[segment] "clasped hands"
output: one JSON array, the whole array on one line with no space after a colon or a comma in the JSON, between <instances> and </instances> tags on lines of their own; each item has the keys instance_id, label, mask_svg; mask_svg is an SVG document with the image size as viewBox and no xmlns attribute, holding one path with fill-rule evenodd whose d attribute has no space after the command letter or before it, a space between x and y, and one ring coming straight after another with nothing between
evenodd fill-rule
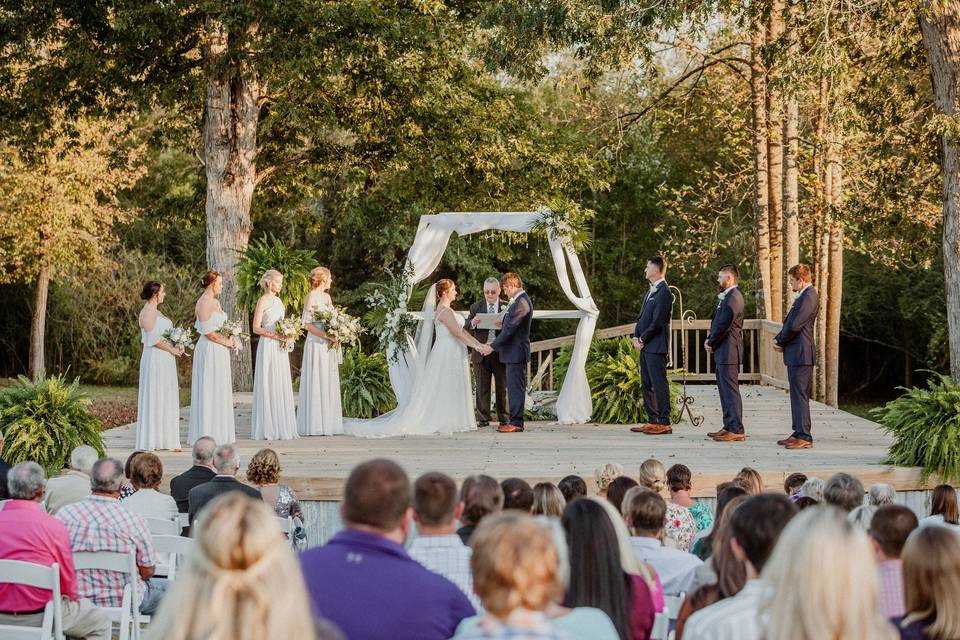
<instances>
[{"instance_id":1,"label":"clasped hands","mask_svg":"<svg viewBox=\"0 0 960 640\"><path fill-rule=\"evenodd\" d=\"M489 344L480 344L476 349L476 351L485 356L490 355L494 351Z\"/></svg>"},{"instance_id":2,"label":"clasped hands","mask_svg":"<svg viewBox=\"0 0 960 640\"><path fill-rule=\"evenodd\" d=\"M638 350L642 350L644 346L644 343L638 338L633 336L632 340L633 346Z\"/></svg>"}]
</instances>

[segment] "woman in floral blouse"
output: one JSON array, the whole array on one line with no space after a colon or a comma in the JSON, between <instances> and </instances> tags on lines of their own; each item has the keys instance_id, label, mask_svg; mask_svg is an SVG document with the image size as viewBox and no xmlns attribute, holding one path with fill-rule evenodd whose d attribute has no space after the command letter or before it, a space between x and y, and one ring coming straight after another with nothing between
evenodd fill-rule
<instances>
[{"instance_id":1,"label":"woman in floral blouse","mask_svg":"<svg viewBox=\"0 0 960 640\"><path fill-rule=\"evenodd\" d=\"M676 464L669 468L666 473L667 483L670 493L671 502L687 509L693 518L698 532L709 529L713 524L713 513L709 508L690 497L692 473L686 465Z\"/></svg>"},{"instance_id":2,"label":"woman in floral blouse","mask_svg":"<svg viewBox=\"0 0 960 640\"><path fill-rule=\"evenodd\" d=\"M694 519L689 510L671 501L666 493L666 473L665 468L661 462L655 459L651 458L641 464L638 478L640 485L649 488L664 497L667 503L667 519L664 531L665 539L663 544L685 551L690 551L696 534L698 530Z\"/></svg>"}]
</instances>

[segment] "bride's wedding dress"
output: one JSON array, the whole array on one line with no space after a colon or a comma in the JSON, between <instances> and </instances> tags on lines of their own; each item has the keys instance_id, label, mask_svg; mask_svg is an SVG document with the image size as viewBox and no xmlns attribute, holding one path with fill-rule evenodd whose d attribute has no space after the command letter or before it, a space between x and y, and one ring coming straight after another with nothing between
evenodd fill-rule
<instances>
[{"instance_id":1,"label":"bride's wedding dress","mask_svg":"<svg viewBox=\"0 0 960 640\"><path fill-rule=\"evenodd\" d=\"M406 404L376 418L367 420L348 419L344 421L345 434L359 437L376 438L403 435L428 435L475 431L477 427L475 417L466 346L456 338L438 318L433 321L436 339L428 355L424 368L417 378ZM438 313L454 313L448 308L439 308Z\"/></svg>"}]
</instances>

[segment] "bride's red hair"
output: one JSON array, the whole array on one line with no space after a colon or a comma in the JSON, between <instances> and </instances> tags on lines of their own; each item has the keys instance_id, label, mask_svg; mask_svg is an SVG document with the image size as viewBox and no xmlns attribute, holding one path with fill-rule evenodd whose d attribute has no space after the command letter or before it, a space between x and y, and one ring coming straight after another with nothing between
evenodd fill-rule
<instances>
[{"instance_id":1,"label":"bride's red hair","mask_svg":"<svg viewBox=\"0 0 960 640\"><path fill-rule=\"evenodd\" d=\"M450 279L440 279L436 284L435 295L435 302L439 304L439 303L442 298L454 285L454 281Z\"/></svg>"}]
</instances>

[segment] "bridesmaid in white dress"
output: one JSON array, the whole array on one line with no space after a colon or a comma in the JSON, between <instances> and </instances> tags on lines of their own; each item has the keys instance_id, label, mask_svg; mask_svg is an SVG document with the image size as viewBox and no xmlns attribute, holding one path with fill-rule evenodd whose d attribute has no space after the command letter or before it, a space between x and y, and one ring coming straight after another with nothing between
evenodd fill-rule
<instances>
[{"instance_id":1,"label":"bridesmaid in white dress","mask_svg":"<svg viewBox=\"0 0 960 640\"><path fill-rule=\"evenodd\" d=\"M140 294L145 303L139 315L143 353L140 361L135 450L150 450L165 449L180 450L179 413L179 390L175 358L184 354L183 349L175 347L162 338L163 333L173 327L172 322L158 310L158 306L165 299L165 288L159 281L147 281Z\"/></svg>"},{"instance_id":2,"label":"bridesmaid in white dress","mask_svg":"<svg viewBox=\"0 0 960 640\"><path fill-rule=\"evenodd\" d=\"M330 270L324 267L316 267L310 273L312 289L305 298L302 319L307 331L301 370L297 424L298 433L302 436L343 434L343 424L339 372L341 358L340 345L331 339L320 327L313 323L312 311L315 306L319 310L332 308L333 304L328 292L333 280Z\"/></svg>"},{"instance_id":3,"label":"bridesmaid in white dress","mask_svg":"<svg viewBox=\"0 0 960 640\"><path fill-rule=\"evenodd\" d=\"M282 276L277 270L267 270L259 282L265 293L259 298L254 311L252 331L259 336L255 368L253 405L252 410L252 439L283 440L298 438L288 351L284 349L284 338L275 332L276 322L284 317L284 305L277 295L282 287Z\"/></svg>"},{"instance_id":4,"label":"bridesmaid in white dress","mask_svg":"<svg viewBox=\"0 0 960 640\"><path fill-rule=\"evenodd\" d=\"M237 347L236 339L224 337L218 331L227 319L217 298L223 290L223 280L218 272L208 271L200 281L204 292L196 303L196 329L200 335L193 356L190 417L187 442L192 445L199 437L210 436L218 445L236 442L232 387L232 377L229 351Z\"/></svg>"}]
</instances>

